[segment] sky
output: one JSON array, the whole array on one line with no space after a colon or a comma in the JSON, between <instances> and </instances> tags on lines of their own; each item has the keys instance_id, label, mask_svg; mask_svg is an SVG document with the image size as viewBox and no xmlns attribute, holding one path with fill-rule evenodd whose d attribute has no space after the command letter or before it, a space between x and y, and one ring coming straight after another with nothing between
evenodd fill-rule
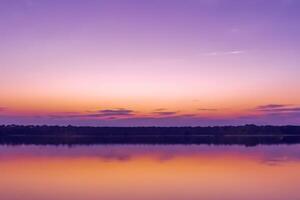
<instances>
[{"instance_id":1,"label":"sky","mask_svg":"<svg viewBox=\"0 0 300 200\"><path fill-rule=\"evenodd\" d=\"M300 51L300 1L293 0L112 0L0 0L0 124L68 125L89 126L202 126L251 124L264 125L300 125L300 59L299 55Z\"/></svg>"}]
</instances>

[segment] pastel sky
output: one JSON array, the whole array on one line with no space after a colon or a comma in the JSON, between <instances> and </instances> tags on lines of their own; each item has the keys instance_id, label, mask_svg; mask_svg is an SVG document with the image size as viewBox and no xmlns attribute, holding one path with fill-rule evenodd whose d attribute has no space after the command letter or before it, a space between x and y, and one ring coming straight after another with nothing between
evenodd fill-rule
<instances>
[{"instance_id":1,"label":"pastel sky","mask_svg":"<svg viewBox=\"0 0 300 200\"><path fill-rule=\"evenodd\" d=\"M175 126L259 124L300 124L300 25L300 1L295 0L67 0L0 0L0 124L40 124L110 126Z\"/></svg>"}]
</instances>

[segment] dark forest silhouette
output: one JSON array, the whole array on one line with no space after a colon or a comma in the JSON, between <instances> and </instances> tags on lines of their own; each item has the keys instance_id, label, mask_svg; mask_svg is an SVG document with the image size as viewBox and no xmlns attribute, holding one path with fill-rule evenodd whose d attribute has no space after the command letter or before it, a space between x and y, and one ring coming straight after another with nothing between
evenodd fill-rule
<instances>
[{"instance_id":1,"label":"dark forest silhouette","mask_svg":"<svg viewBox=\"0 0 300 200\"><path fill-rule=\"evenodd\" d=\"M0 127L0 144L56 144L54 145L65 144L71 145L76 144L240 144L249 146L253 146L259 144L293 144L300 143L300 126L258 126L254 125L236 126L197 127L87 127L65 126L32 126L4 125Z\"/></svg>"}]
</instances>

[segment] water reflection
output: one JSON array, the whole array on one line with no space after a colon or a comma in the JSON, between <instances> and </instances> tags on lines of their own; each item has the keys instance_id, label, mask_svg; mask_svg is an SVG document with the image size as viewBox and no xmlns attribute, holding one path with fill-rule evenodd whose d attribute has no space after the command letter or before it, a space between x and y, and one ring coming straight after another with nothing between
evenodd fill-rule
<instances>
[{"instance_id":1,"label":"water reflection","mask_svg":"<svg viewBox=\"0 0 300 200\"><path fill-rule=\"evenodd\" d=\"M61 200L73 199L78 200L128 200L142 199L147 200L170 200L200 199L211 200L238 200L242 199L249 200L271 200L300 199L300 192L298 188L300 183L300 145L282 145L249 147L239 146L177 145L156 146L146 145L101 145L97 146L76 146L72 147L64 146L0 146L0 170L1 174L0 185L1 199L14 200Z\"/></svg>"}]
</instances>

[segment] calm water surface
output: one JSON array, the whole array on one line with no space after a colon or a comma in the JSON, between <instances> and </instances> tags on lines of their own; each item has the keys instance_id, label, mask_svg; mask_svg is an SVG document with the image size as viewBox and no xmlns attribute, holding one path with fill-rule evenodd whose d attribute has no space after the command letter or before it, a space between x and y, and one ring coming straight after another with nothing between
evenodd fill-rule
<instances>
[{"instance_id":1,"label":"calm water surface","mask_svg":"<svg viewBox=\"0 0 300 200\"><path fill-rule=\"evenodd\" d=\"M161 146L133 145L101 145L99 146L77 146L73 147L63 146L0 146L0 199L7 200L119 200L242 200L300 200L300 145L283 145L250 147L238 146L222 146L192 145L188 146L174 145Z\"/></svg>"}]
</instances>

